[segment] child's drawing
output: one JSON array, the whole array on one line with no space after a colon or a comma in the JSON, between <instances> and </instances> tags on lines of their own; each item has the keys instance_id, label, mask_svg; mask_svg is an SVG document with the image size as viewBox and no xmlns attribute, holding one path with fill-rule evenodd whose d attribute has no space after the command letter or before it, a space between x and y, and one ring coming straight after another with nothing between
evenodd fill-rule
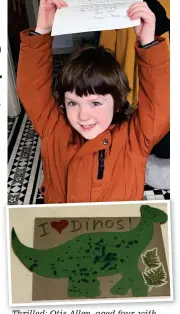
<instances>
[{"instance_id":1,"label":"child's drawing","mask_svg":"<svg viewBox=\"0 0 180 314\"><path fill-rule=\"evenodd\" d=\"M32 248L26 246L20 242L14 229L12 229L12 247L14 252L24 265L32 272L40 276L54 279L61 278L67 278L68 282L67 296L71 298L95 298L101 296L101 290L99 278L108 276L121 275L120 280L113 285L109 291L111 295L118 297L127 295L129 290L134 297L147 297L149 287L158 287L158 282L160 286L167 283L167 275L159 256L157 254L157 249L148 250L146 249L151 242L154 235L155 224L165 224L168 218L165 212L157 208L146 205L140 206L141 218L137 226L127 231L103 232L89 232L83 233L59 245L45 250ZM62 224L57 222L51 223L51 227L61 236L68 224L65 219ZM143 273L139 268L139 260L145 267ZM154 281L158 274L159 281Z\"/></svg>"}]
</instances>

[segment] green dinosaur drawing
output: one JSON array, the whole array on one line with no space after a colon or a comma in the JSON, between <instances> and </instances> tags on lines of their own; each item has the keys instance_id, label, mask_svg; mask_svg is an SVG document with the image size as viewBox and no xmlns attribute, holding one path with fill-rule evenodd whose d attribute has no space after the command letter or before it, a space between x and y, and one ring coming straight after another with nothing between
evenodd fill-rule
<instances>
[{"instance_id":1,"label":"green dinosaur drawing","mask_svg":"<svg viewBox=\"0 0 180 314\"><path fill-rule=\"evenodd\" d=\"M98 277L108 276L120 273L123 277L111 288L110 292L114 295L125 295L131 288L133 296L138 297L147 296L147 288L142 275L138 268L138 261L143 251L152 239L154 231L154 223L164 224L167 220L167 214L161 210L147 205L140 206L141 217L140 222L135 228L125 232L106 232L88 233L77 236L71 240L54 248L43 250L30 248L22 244L19 240L13 227L12 232L12 247L14 252L24 265L31 271L41 276L51 278L68 278L68 296L75 298L79 297L90 298L99 296L101 292L99 288L100 284Z\"/></svg>"}]
</instances>

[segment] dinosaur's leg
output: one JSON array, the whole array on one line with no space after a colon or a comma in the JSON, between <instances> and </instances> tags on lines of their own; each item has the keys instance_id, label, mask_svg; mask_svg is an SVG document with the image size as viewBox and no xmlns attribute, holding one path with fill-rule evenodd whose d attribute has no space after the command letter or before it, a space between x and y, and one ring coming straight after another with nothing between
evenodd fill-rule
<instances>
[{"instance_id":1,"label":"dinosaur's leg","mask_svg":"<svg viewBox=\"0 0 180 314\"><path fill-rule=\"evenodd\" d=\"M131 288L131 284L128 278L124 275L111 289L110 292L115 295L123 295L127 294L129 289Z\"/></svg>"},{"instance_id":2,"label":"dinosaur's leg","mask_svg":"<svg viewBox=\"0 0 180 314\"><path fill-rule=\"evenodd\" d=\"M134 267L129 273L131 285L132 291L133 296L138 297L142 297L147 296L147 286L145 284L143 277L141 273L137 267Z\"/></svg>"},{"instance_id":3,"label":"dinosaur's leg","mask_svg":"<svg viewBox=\"0 0 180 314\"><path fill-rule=\"evenodd\" d=\"M85 297L83 298L93 298L99 296L100 296L100 288L99 290L100 283L96 278L92 278L91 274L89 277L90 277L91 278L83 277L74 277L70 276L68 279L68 296L71 297L76 298L80 297L79 298Z\"/></svg>"}]
</instances>

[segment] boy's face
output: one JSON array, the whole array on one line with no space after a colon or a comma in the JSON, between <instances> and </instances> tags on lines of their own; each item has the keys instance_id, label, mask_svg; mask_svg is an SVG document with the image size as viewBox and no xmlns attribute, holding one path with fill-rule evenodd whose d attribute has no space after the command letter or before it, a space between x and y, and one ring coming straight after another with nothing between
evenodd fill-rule
<instances>
[{"instance_id":1,"label":"boy's face","mask_svg":"<svg viewBox=\"0 0 180 314\"><path fill-rule=\"evenodd\" d=\"M96 138L100 134L104 132L110 125L112 121L113 117L114 109L114 100L110 94L102 95L93 94L86 96L81 97L77 96L75 92L65 92L65 105L66 109L67 117L72 127L80 133L84 138L89 140Z\"/></svg>"}]
</instances>

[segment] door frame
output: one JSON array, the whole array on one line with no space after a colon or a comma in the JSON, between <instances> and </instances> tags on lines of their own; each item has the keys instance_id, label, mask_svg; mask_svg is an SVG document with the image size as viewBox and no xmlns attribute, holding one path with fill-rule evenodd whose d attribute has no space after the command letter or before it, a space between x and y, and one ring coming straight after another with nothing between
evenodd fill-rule
<instances>
[{"instance_id":1,"label":"door frame","mask_svg":"<svg viewBox=\"0 0 180 314\"><path fill-rule=\"evenodd\" d=\"M15 117L19 115L21 111L21 107L19 99L17 95L16 88L16 76L13 59L12 56L11 48L8 39L8 116L11 117ZM29 25L30 29L31 28L35 27L38 14L39 1L35 0L25 0L26 9Z\"/></svg>"},{"instance_id":2,"label":"door frame","mask_svg":"<svg viewBox=\"0 0 180 314\"><path fill-rule=\"evenodd\" d=\"M28 1L30 0L25 0L26 10L28 18L29 23L29 27L32 28L34 28L36 25L37 18L38 14L39 2L38 0L34 0Z\"/></svg>"},{"instance_id":3,"label":"door frame","mask_svg":"<svg viewBox=\"0 0 180 314\"><path fill-rule=\"evenodd\" d=\"M21 110L20 102L16 91L16 76L13 59L12 56L10 45L8 39L8 116L11 117L15 117L19 115Z\"/></svg>"}]
</instances>

